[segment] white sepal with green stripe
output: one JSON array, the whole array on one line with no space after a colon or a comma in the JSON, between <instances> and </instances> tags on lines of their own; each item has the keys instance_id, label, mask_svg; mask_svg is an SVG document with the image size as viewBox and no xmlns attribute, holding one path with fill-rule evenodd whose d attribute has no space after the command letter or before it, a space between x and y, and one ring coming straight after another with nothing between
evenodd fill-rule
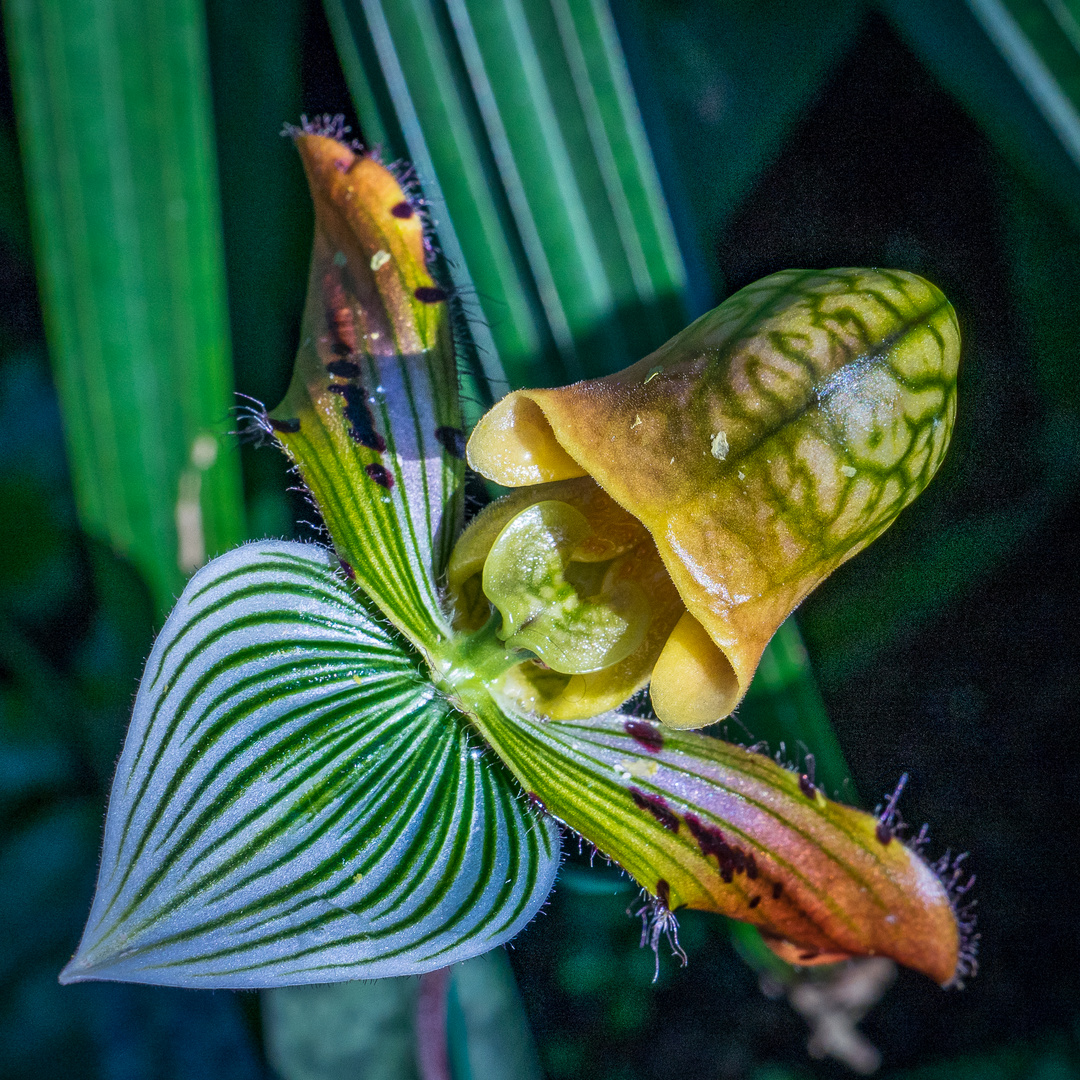
<instances>
[{"instance_id":1,"label":"white sepal with green stripe","mask_svg":"<svg viewBox=\"0 0 1080 1080\"><path fill-rule=\"evenodd\" d=\"M84 938L62 980L107 979L203 987L253 987L422 973L477 955L511 938L532 918L552 887L559 860L559 827L531 807L508 772L424 677L420 658L346 583L331 552L311 545L259 541L216 559L193 577L154 646L144 675L110 801L98 887Z\"/></svg>"}]
</instances>

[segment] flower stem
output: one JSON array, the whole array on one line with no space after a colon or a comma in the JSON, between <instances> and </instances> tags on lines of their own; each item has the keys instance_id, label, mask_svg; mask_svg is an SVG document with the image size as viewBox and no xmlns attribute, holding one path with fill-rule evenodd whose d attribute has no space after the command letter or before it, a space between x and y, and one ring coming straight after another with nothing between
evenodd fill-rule
<instances>
[{"instance_id":1,"label":"flower stem","mask_svg":"<svg viewBox=\"0 0 1080 1080\"><path fill-rule=\"evenodd\" d=\"M447 1013L449 984L451 972L448 967L421 975L416 1007L415 1026L417 1059L421 1080L451 1080L447 1034Z\"/></svg>"}]
</instances>

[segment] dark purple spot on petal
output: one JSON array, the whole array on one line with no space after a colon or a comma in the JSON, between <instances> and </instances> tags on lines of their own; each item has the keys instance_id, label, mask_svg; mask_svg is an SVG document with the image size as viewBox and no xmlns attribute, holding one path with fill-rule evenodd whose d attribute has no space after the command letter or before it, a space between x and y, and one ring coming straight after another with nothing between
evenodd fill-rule
<instances>
[{"instance_id":1,"label":"dark purple spot on petal","mask_svg":"<svg viewBox=\"0 0 1080 1080\"><path fill-rule=\"evenodd\" d=\"M877 840L883 845L887 846L892 840L894 836L893 830L886 821L879 821L875 831Z\"/></svg>"},{"instance_id":2,"label":"dark purple spot on petal","mask_svg":"<svg viewBox=\"0 0 1080 1080\"><path fill-rule=\"evenodd\" d=\"M349 425L349 434L359 444L381 453L387 448L384 439L374 428L374 420L367 401L365 388L357 384L332 384L327 388L329 392L337 394L344 398L343 414Z\"/></svg>"},{"instance_id":3,"label":"dark purple spot on petal","mask_svg":"<svg viewBox=\"0 0 1080 1080\"><path fill-rule=\"evenodd\" d=\"M663 735L657 727L645 721L637 719L628 719L624 721L624 730L637 742L650 752L657 753L663 748Z\"/></svg>"},{"instance_id":4,"label":"dark purple spot on petal","mask_svg":"<svg viewBox=\"0 0 1080 1080\"><path fill-rule=\"evenodd\" d=\"M465 460L466 442L464 433L461 429L450 426L441 426L434 431L436 438L448 453L459 460Z\"/></svg>"},{"instance_id":5,"label":"dark purple spot on petal","mask_svg":"<svg viewBox=\"0 0 1080 1080\"><path fill-rule=\"evenodd\" d=\"M388 490L392 488L394 483L394 479L391 473L383 466L377 463L372 463L365 466L365 474L376 483Z\"/></svg>"},{"instance_id":6,"label":"dark purple spot on petal","mask_svg":"<svg viewBox=\"0 0 1080 1080\"><path fill-rule=\"evenodd\" d=\"M731 850L724 838L722 831L717 827L704 823L696 815L688 814L685 819L687 826L703 854L707 856L711 854L718 855L722 852L727 852Z\"/></svg>"},{"instance_id":7,"label":"dark purple spot on petal","mask_svg":"<svg viewBox=\"0 0 1080 1080\"><path fill-rule=\"evenodd\" d=\"M409 202L403 200L392 207L390 212L395 217L401 219L408 219L413 217L414 209Z\"/></svg>"},{"instance_id":8,"label":"dark purple spot on petal","mask_svg":"<svg viewBox=\"0 0 1080 1080\"><path fill-rule=\"evenodd\" d=\"M423 303L434 304L446 300L447 296L446 292L441 288L433 286L419 286L414 291L415 298Z\"/></svg>"},{"instance_id":9,"label":"dark purple spot on petal","mask_svg":"<svg viewBox=\"0 0 1080 1080\"><path fill-rule=\"evenodd\" d=\"M783 891L782 883L778 882L774 882L772 889L772 898L775 900L779 900Z\"/></svg>"},{"instance_id":10,"label":"dark purple spot on petal","mask_svg":"<svg viewBox=\"0 0 1080 1080\"><path fill-rule=\"evenodd\" d=\"M751 897L748 905L751 909L755 908L759 905L761 898L755 895L756 896Z\"/></svg>"},{"instance_id":11,"label":"dark purple spot on petal","mask_svg":"<svg viewBox=\"0 0 1080 1080\"><path fill-rule=\"evenodd\" d=\"M715 855L718 861L718 866L722 879L727 883L731 883L735 873L747 873L748 877L757 878L758 870L752 854L748 854L739 846L728 842L719 828L704 822L694 815L688 814L685 819L688 828L704 856Z\"/></svg>"},{"instance_id":12,"label":"dark purple spot on petal","mask_svg":"<svg viewBox=\"0 0 1080 1080\"><path fill-rule=\"evenodd\" d=\"M353 312L339 272L334 268L328 270L323 276L322 284L323 294L326 304L326 319L328 331L331 338L331 349L337 356L347 356L357 350L357 340Z\"/></svg>"},{"instance_id":13,"label":"dark purple spot on petal","mask_svg":"<svg viewBox=\"0 0 1080 1080\"><path fill-rule=\"evenodd\" d=\"M673 832L678 832L680 822L678 816L670 810L665 800L659 796L647 794L636 788L630 788L629 792L635 804L652 815L662 826Z\"/></svg>"},{"instance_id":14,"label":"dark purple spot on petal","mask_svg":"<svg viewBox=\"0 0 1080 1080\"><path fill-rule=\"evenodd\" d=\"M356 576L353 567L346 560L339 558L339 563L342 570L348 579L354 581Z\"/></svg>"},{"instance_id":15,"label":"dark purple spot on petal","mask_svg":"<svg viewBox=\"0 0 1080 1080\"><path fill-rule=\"evenodd\" d=\"M334 376L350 379L356 379L361 373L360 365L353 361L344 359L338 359L326 364L326 369L328 373Z\"/></svg>"},{"instance_id":16,"label":"dark purple spot on petal","mask_svg":"<svg viewBox=\"0 0 1080 1080\"><path fill-rule=\"evenodd\" d=\"M657 897L664 907L670 909L670 888L669 883L663 878L657 880L656 893Z\"/></svg>"},{"instance_id":17,"label":"dark purple spot on petal","mask_svg":"<svg viewBox=\"0 0 1080 1080\"><path fill-rule=\"evenodd\" d=\"M300 419L278 419L271 417L266 417L272 429L277 432L292 434L299 432L300 428Z\"/></svg>"},{"instance_id":18,"label":"dark purple spot on petal","mask_svg":"<svg viewBox=\"0 0 1080 1080\"><path fill-rule=\"evenodd\" d=\"M799 786L802 793L809 799L814 799L816 791L815 786L807 774L804 773L799 776Z\"/></svg>"}]
</instances>

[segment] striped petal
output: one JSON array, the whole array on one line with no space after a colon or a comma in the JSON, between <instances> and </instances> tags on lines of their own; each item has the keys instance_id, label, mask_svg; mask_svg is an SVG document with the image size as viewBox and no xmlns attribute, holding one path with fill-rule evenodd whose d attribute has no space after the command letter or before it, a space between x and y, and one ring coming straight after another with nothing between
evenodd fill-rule
<instances>
[{"instance_id":1,"label":"striped petal","mask_svg":"<svg viewBox=\"0 0 1080 1080\"><path fill-rule=\"evenodd\" d=\"M461 520L464 443L448 299L429 274L422 221L393 174L371 157L356 152L336 139L309 131L294 132L315 204L316 225L309 285L293 379L285 399L265 421L295 463L318 505L337 549L366 593L413 643L425 649L448 635L434 586L446 563Z\"/></svg>"},{"instance_id":2,"label":"striped petal","mask_svg":"<svg viewBox=\"0 0 1080 1080\"><path fill-rule=\"evenodd\" d=\"M106 979L206 987L250 987L413 974L445 966L506 942L529 921L551 889L559 859L558 826L531 809L500 762L478 745L464 721L419 673L419 658L398 635L372 616L341 575L336 558L320 547L262 541L214 560L192 579L159 637L148 661L110 801L98 887L82 943L62 980Z\"/></svg>"},{"instance_id":3,"label":"striped petal","mask_svg":"<svg viewBox=\"0 0 1080 1080\"><path fill-rule=\"evenodd\" d=\"M822 963L850 956L884 955L946 983L964 974L964 945L947 888L924 861L871 815L831 801L808 781L784 769L770 758L698 733L675 731L614 713L577 722L539 721L505 712L479 700L473 703L481 730L525 788L551 812L596 845L658 899L653 910L654 926L664 927L668 912L682 906L721 913L758 926L774 949L792 963Z\"/></svg>"}]
</instances>

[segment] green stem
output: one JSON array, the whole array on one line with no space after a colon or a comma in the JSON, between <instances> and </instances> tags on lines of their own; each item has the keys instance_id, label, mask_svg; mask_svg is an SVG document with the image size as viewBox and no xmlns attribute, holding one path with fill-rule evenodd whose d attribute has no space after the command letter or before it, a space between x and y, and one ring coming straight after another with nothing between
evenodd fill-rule
<instances>
[{"instance_id":1,"label":"green stem","mask_svg":"<svg viewBox=\"0 0 1080 1080\"><path fill-rule=\"evenodd\" d=\"M487 687L504 672L526 660L531 655L520 650L508 649L498 635L502 620L496 612L480 631L467 635L454 635L442 650L433 655L431 665L433 680L438 688L449 695L464 702L472 700L477 692L487 695Z\"/></svg>"}]
</instances>

